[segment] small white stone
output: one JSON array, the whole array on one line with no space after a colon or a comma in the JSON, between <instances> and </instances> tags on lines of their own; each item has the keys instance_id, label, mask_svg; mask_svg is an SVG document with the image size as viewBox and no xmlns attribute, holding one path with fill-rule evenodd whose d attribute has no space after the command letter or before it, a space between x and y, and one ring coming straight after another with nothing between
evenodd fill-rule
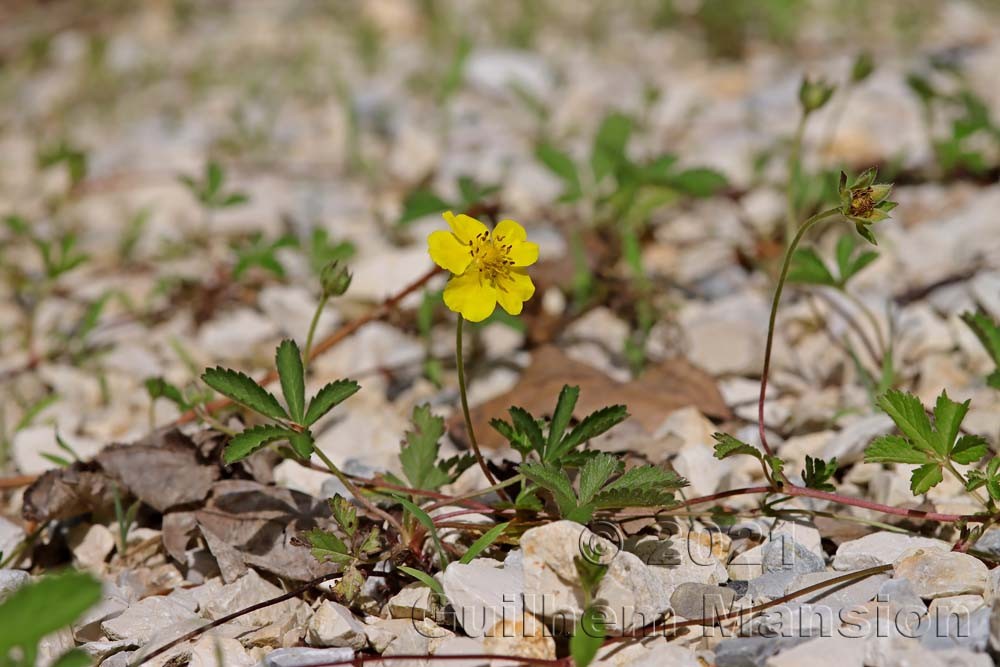
<instances>
[{"instance_id":1,"label":"small white stone","mask_svg":"<svg viewBox=\"0 0 1000 667\"><path fill-rule=\"evenodd\" d=\"M566 623L575 622L583 612L583 594L574 562L584 545L601 551L609 558L608 570L596 593L606 603L612 627L629 629L636 622L644 624L668 611L670 591L654 570L663 569L665 577L670 578L671 572L665 568L648 567L637 554L617 550L612 543L576 523L564 520L529 529L521 538L524 574L525 609L548 620L557 618ZM714 568L703 568L712 573Z\"/></svg>"},{"instance_id":2,"label":"small white stone","mask_svg":"<svg viewBox=\"0 0 1000 667\"><path fill-rule=\"evenodd\" d=\"M909 580L915 592L923 598L929 599L970 594L983 595L987 584L988 570L982 561L970 555L958 552L944 551L934 548L915 548L904 553L894 564L895 576Z\"/></svg>"},{"instance_id":3,"label":"small white stone","mask_svg":"<svg viewBox=\"0 0 1000 667\"><path fill-rule=\"evenodd\" d=\"M968 615L977 610L985 606L985 601L981 595L976 595L968 594L936 598L932 600L928 608L931 619L935 619L938 615L957 614L964 616Z\"/></svg>"},{"instance_id":4,"label":"small white stone","mask_svg":"<svg viewBox=\"0 0 1000 667\"><path fill-rule=\"evenodd\" d=\"M673 466L677 473L689 481L692 496L704 496L715 493L722 479L729 469L728 462L717 460L714 456L713 449L707 444L693 443L683 447L679 453L672 461Z\"/></svg>"},{"instance_id":5,"label":"small white stone","mask_svg":"<svg viewBox=\"0 0 1000 667\"><path fill-rule=\"evenodd\" d=\"M307 643L313 646L326 647L349 647L359 651L368 644L364 629L364 625L344 606L329 600L323 602L315 612L309 622L307 633Z\"/></svg>"},{"instance_id":6,"label":"small white stone","mask_svg":"<svg viewBox=\"0 0 1000 667\"><path fill-rule=\"evenodd\" d=\"M196 641L191 647L191 651L188 663L189 667L250 667L256 663L237 639L228 637L210 636L204 636Z\"/></svg>"},{"instance_id":7,"label":"small white stone","mask_svg":"<svg viewBox=\"0 0 1000 667\"><path fill-rule=\"evenodd\" d=\"M432 616L436 606L433 599L435 595L431 589L422 583L416 582L406 586L387 601L385 609L391 618L396 619L412 618L418 620Z\"/></svg>"},{"instance_id":8,"label":"small white stone","mask_svg":"<svg viewBox=\"0 0 1000 667\"><path fill-rule=\"evenodd\" d=\"M278 335L277 327L268 319L253 309L244 308L226 314L209 321L201 328L198 341L201 348L211 358L224 360L237 359L243 356L256 345L269 340Z\"/></svg>"},{"instance_id":9,"label":"small white stone","mask_svg":"<svg viewBox=\"0 0 1000 667\"><path fill-rule=\"evenodd\" d=\"M25 530L18 524L0 516L0 553L4 559L8 558L21 544L24 540L26 536Z\"/></svg>"},{"instance_id":10,"label":"small white stone","mask_svg":"<svg viewBox=\"0 0 1000 667\"><path fill-rule=\"evenodd\" d=\"M867 641L863 638L849 638L835 633L831 636L819 638L805 642L768 658L765 667L800 667L805 664L814 667L863 667Z\"/></svg>"},{"instance_id":11,"label":"small white stone","mask_svg":"<svg viewBox=\"0 0 1000 667\"><path fill-rule=\"evenodd\" d=\"M525 51L489 49L491 50L477 50L470 54L464 69L465 78L472 87L485 94L503 97L513 96L514 87L519 87L527 91L534 97L543 99L548 96L554 81L553 74L543 59L536 54Z\"/></svg>"},{"instance_id":12,"label":"small white stone","mask_svg":"<svg viewBox=\"0 0 1000 667\"><path fill-rule=\"evenodd\" d=\"M522 572L518 569L505 569L500 562L487 559L476 559L468 564L451 563L439 577L446 596L456 614L456 619L468 636L481 637L502 619L520 617L525 589Z\"/></svg>"},{"instance_id":13,"label":"small white stone","mask_svg":"<svg viewBox=\"0 0 1000 667\"><path fill-rule=\"evenodd\" d=\"M12 593L31 580L31 575L23 570L7 569L0 569L0 603Z\"/></svg>"},{"instance_id":14,"label":"small white stone","mask_svg":"<svg viewBox=\"0 0 1000 667\"><path fill-rule=\"evenodd\" d=\"M763 561L763 555L764 545L760 544L737 555L731 559L727 566L728 575L731 579L739 581L744 581L756 579L764 574Z\"/></svg>"},{"instance_id":15,"label":"small white stone","mask_svg":"<svg viewBox=\"0 0 1000 667\"><path fill-rule=\"evenodd\" d=\"M480 641L467 637L456 636L443 640L438 646L434 656L451 656L485 654L486 650ZM450 660L446 663L442 660L442 664L447 664L451 667L490 667L490 660L469 659L467 660Z\"/></svg>"},{"instance_id":16,"label":"small white stone","mask_svg":"<svg viewBox=\"0 0 1000 667\"><path fill-rule=\"evenodd\" d=\"M77 564L81 567L93 570L102 570L107 558L116 546L116 540L114 534L105 526L101 524L79 524L69 531L67 542Z\"/></svg>"},{"instance_id":17,"label":"small white stone","mask_svg":"<svg viewBox=\"0 0 1000 667\"><path fill-rule=\"evenodd\" d=\"M107 637L112 640L128 640L143 645L154 639L166 637L173 633L181 634L203 623L203 619L178 602L169 598L154 596L145 599L131 606L120 615L101 623L101 627Z\"/></svg>"},{"instance_id":18,"label":"small white stone","mask_svg":"<svg viewBox=\"0 0 1000 667\"><path fill-rule=\"evenodd\" d=\"M879 531L855 540L842 543L839 547L833 561L833 569L842 571L860 569L894 562L906 551L913 548L948 550L951 545L941 540L913 536L885 531Z\"/></svg>"}]
</instances>

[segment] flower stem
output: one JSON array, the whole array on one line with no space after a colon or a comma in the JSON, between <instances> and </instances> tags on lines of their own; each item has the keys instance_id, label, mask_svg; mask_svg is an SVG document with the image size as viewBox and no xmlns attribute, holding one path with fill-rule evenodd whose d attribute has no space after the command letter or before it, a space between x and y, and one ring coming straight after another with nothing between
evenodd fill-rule
<instances>
[{"instance_id":1,"label":"flower stem","mask_svg":"<svg viewBox=\"0 0 1000 667\"><path fill-rule=\"evenodd\" d=\"M990 515L982 514L957 515L890 506L863 499L786 483L779 492L789 496L807 497L834 502L842 505L857 507L885 514L944 523L953 523L961 521L975 523L987 521ZM705 496L685 500L677 504L674 508L685 508L702 504L713 503L719 500L735 496L772 493L776 491L771 486L755 486L729 490Z\"/></svg>"},{"instance_id":2,"label":"flower stem","mask_svg":"<svg viewBox=\"0 0 1000 667\"><path fill-rule=\"evenodd\" d=\"M803 138L808 116L808 112L803 112L800 118L793 137L788 157L788 185L786 191L786 240L790 240L793 235L798 218L795 202L795 189L801 168L801 153Z\"/></svg>"},{"instance_id":3,"label":"flower stem","mask_svg":"<svg viewBox=\"0 0 1000 667\"><path fill-rule=\"evenodd\" d=\"M762 372L758 405L758 419L759 435L762 447L769 457L773 454L766 440L765 427L764 409L776 323L777 311L790 267L792 257L798 245L807 231L818 222L839 213L839 208L833 208L816 214L809 218L801 225L789 244L785 254L772 303L770 314L766 341L764 362Z\"/></svg>"},{"instance_id":4,"label":"flower stem","mask_svg":"<svg viewBox=\"0 0 1000 667\"><path fill-rule=\"evenodd\" d=\"M881 326L872 310L858 297L844 288L842 292L855 306L864 316L873 330L880 350L880 357L884 357L887 354L889 345L883 333Z\"/></svg>"},{"instance_id":5,"label":"flower stem","mask_svg":"<svg viewBox=\"0 0 1000 667\"><path fill-rule=\"evenodd\" d=\"M467 399L467 385L464 366L463 343L463 329L464 317L458 316L456 331L456 361L461 403L467 432L470 444L477 462L485 476L492 486L497 487L497 491L507 500L511 500L490 471L479 447L474 431Z\"/></svg>"},{"instance_id":6,"label":"flower stem","mask_svg":"<svg viewBox=\"0 0 1000 667\"><path fill-rule=\"evenodd\" d=\"M320 317L330 297L324 293L317 305L310 324L304 350L303 358L306 365L308 365L314 337Z\"/></svg>"},{"instance_id":7,"label":"flower stem","mask_svg":"<svg viewBox=\"0 0 1000 667\"><path fill-rule=\"evenodd\" d=\"M968 489L968 482L965 477L957 470L951 460L945 459L944 463L947 469L962 485L963 489ZM991 509L987 502L977 490L967 491L971 497L972 497L989 512Z\"/></svg>"},{"instance_id":8,"label":"flower stem","mask_svg":"<svg viewBox=\"0 0 1000 667\"><path fill-rule=\"evenodd\" d=\"M525 477L519 474L504 481L484 489L438 501L429 506L426 510L430 511L442 507L458 503L485 495L494 491L498 492L505 488L524 481Z\"/></svg>"},{"instance_id":9,"label":"flower stem","mask_svg":"<svg viewBox=\"0 0 1000 667\"><path fill-rule=\"evenodd\" d=\"M345 473L344 474L323 451L318 447L314 447L313 451L318 456L328 469L344 486L348 492L372 514L378 516L386 521L401 535L403 534L403 528L399 521L392 515L378 507L362 494L360 490Z\"/></svg>"}]
</instances>

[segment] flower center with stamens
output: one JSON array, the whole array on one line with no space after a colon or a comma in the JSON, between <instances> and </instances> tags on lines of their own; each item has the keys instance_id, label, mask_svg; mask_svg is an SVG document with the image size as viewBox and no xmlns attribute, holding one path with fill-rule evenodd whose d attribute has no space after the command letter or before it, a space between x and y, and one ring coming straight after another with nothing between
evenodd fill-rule
<instances>
[{"instance_id":1,"label":"flower center with stamens","mask_svg":"<svg viewBox=\"0 0 1000 667\"><path fill-rule=\"evenodd\" d=\"M509 256L512 246L504 243L503 237L492 237L489 231L484 231L475 237L470 243L474 267L479 271L480 277L488 280L495 287L504 290L500 282L510 277L514 262Z\"/></svg>"},{"instance_id":2,"label":"flower center with stamens","mask_svg":"<svg viewBox=\"0 0 1000 667\"><path fill-rule=\"evenodd\" d=\"M869 187L862 190L858 190L852 193L850 211L851 215L859 217L867 217L875 207L876 203L873 198L872 194L873 190Z\"/></svg>"}]
</instances>

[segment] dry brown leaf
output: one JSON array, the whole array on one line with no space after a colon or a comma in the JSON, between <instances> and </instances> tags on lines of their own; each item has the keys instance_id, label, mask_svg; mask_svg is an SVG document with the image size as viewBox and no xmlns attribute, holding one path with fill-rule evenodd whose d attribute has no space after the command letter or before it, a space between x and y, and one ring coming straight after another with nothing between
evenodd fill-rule
<instances>
[{"instance_id":1,"label":"dry brown leaf","mask_svg":"<svg viewBox=\"0 0 1000 667\"><path fill-rule=\"evenodd\" d=\"M122 496L132 496L162 513L185 505L196 506L206 498L214 482L221 477L247 476L265 484L273 480L272 470L278 457L272 450L262 450L245 460L231 466L221 464L221 452L226 439L216 431L206 430L189 437L174 427L152 432L133 445L113 444L105 448L91 461L74 463L68 467L46 472L25 490L22 514L26 520L40 522L69 518L112 507L113 488L117 487Z\"/></svg>"},{"instance_id":2,"label":"dry brown leaf","mask_svg":"<svg viewBox=\"0 0 1000 667\"><path fill-rule=\"evenodd\" d=\"M113 499L111 480L91 463L83 463L77 462L66 468L47 471L26 489L23 496L22 515L26 520L41 523L54 520L71 518L98 509L111 506Z\"/></svg>"},{"instance_id":3,"label":"dry brown leaf","mask_svg":"<svg viewBox=\"0 0 1000 667\"><path fill-rule=\"evenodd\" d=\"M669 359L651 368L638 379L627 383L618 382L591 366L572 359L554 346L545 346L533 351L532 360L513 389L470 410L473 424L481 446L498 449L505 441L489 424L492 418L508 418L507 409L512 406L523 407L536 416L550 416L563 385L580 386L580 395L574 415L577 419L608 405L623 404L648 434L655 430L670 412L688 406L695 406L708 417L724 420L732 416L712 376L681 357ZM456 441L467 442L465 425L459 413L449 420L449 433Z\"/></svg>"},{"instance_id":4,"label":"dry brown leaf","mask_svg":"<svg viewBox=\"0 0 1000 667\"><path fill-rule=\"evenodd\" d=\"M301 545L298 540L303 532L318 527L327 527L330 511L326 502L293 490L264 485L248 480L225 480L215 484L211 496L203 509L194 512L197 523L222 571L235 572L234 553L221 546L225 544L239 554L243 563L287 579L306 581L336 570L334 566L319 563L312 555L309 548Z\"/></svg>"},{"instance_id":5,"label":"dry brown leaf","mask_svg":"<svg viewBox=\"0 0 1000 667\"><path fill-rule=\"evenodd\" d=\"M200 502L205 499L220 471L217 464L199 462L199 457L190 440L178 431L170 431L154 442L129 445L111 445L100 452L95 459L106 473L142 502L162 513L174 508Z\"/></svg>"}]
</instances>

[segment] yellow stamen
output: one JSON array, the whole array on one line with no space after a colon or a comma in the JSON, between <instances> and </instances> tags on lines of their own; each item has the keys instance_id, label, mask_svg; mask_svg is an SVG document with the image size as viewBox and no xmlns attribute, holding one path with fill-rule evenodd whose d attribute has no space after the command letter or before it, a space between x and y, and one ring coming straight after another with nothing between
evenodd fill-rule
<instances>
[{"instance_id":1,"label":"yellow stamen","mask_svg":"<svg viewBox=\"0 0 1000 667\"><path fill-rule=\"evenodd\" d=\"M489 231L484 231L470 241L471 251L474 267L479 273L481 281L484 276L494 287L502 291L506 291L501 282L509 279L514 261L509 256L513 245L503 243L503 237L493 237Z\"/></svg>"}]
</instances>

